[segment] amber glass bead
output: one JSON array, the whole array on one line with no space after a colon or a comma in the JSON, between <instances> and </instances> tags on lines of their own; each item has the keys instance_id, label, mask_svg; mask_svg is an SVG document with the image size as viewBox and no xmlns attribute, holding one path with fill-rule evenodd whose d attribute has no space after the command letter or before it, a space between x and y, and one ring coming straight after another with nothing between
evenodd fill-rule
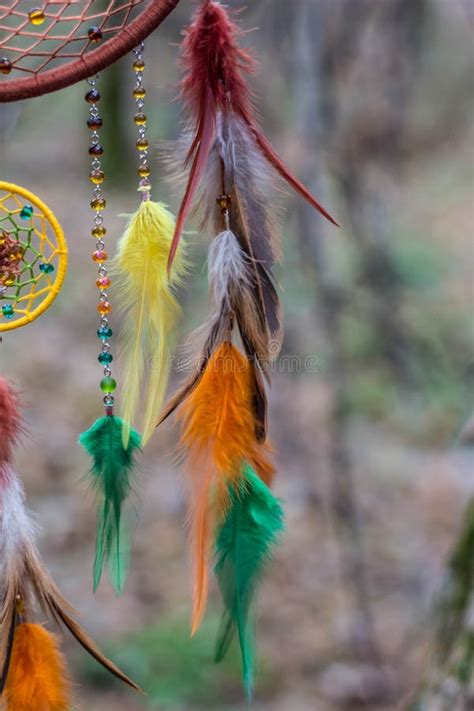
<instances>
[{"instance_id":1,"label":"amber glass bead","mask_svg":"<svg viewBox=\"0 0 474 711\"><path fill-rule=\"evenodd\" d=\"M102 39L103 38L103 34L102 30L98 27L93 27L89 28L88 32L88 36L92 43L99 43Z\"/></svg>"},{"instance_id":2,"label":"amber glass bead","mask_svg":"<svg viewBox=\"0 0 474 711\"><path fill-rule=\"evenodd\" d=\"M86 93L85 97L85 101L90 104L96 103L97 102L101 99L101 95L99 91L95 89L91 89Z\"/></svg>"},{"instance_id":3,"label":"amber glass bead","mask_svg":"<svg viewBox=\"0 0 474 711\"><path fill-rule=\"evenodd\" d=\"M149 146L149 143L147 139L143 138L136 140L136 147L139 152L148 150Z\"/></svg>"},{"instance_id":4,"label":"amber glass bead","mask_svg":"<svg viewBox=\"0 0 474 711\"><path fill-rule=\"evenodd\" d=\"M103 126L103 122L102 118L98 117L92 117L87 120L87 125L89 129L94 130L102 127Z\"/></svg>"},{"instance_id":5,"label":"amber glass bead","mask_svg":"<svg viewBox=\"0 0 474 711\"><path fill-rule=\"evenodd\" d=\"M111 284L111 279L108 277L101 277L96 280L96 286L100 289L104 289L108 288Z\"/></svg>"},{"instance_id":6,"label":"amber glass bead","mask_svg":"<svg viewBox=\"0 0 474 711\"><path fill-rule=\"evenodd\" d=\"M135 124L138 126L142 126L146 124L147 120L147 116L143 113L139 112L140 113L135 114L134 119Z\"/></svg>"},{"instance_id":7,"label":"amber glass bead","mask_svg":"<svg viewBox=\"0 0 474 711\"><path fill-rule=\"evenodd\" d=\"M97 226L92 229L91 233L93 237L97 238L101 238L105 236L107 232L106 228L102 226Z\"/></svg>"},{"instance_id":8,"label":"amber glass bead","mask_svg":"<svg viewBox=\"0 0 474 711\"><path fill-rule=\"evenodd\" d=\"M12 64L11 62L8 58L4 57L0 59L0 73L1 73L5 75L11 74L10 73L12 69Z\"/></svg>"},{"instance_id":9,"label":"amber glass bead","mask_svg":"<svg viewBox=\"0 0 474 711\"><path fill-rule=\"evenodd\" d=\"M142 167L138 169L138 173L139 177L144 178L149 177L151 173L151 171L149 167Z\"/></svg>"},{"instance_id":10,"label":"amber glass bead","mask_svg":"<svg viewBox=\"0 0 474 711\"><path fill-rule=\"evenodd\" d=\"M231 197L228 195L219 195L217 199L217 203L219 207L223 210L228 210L231 204Z\"/></svg>"},{"instance_id":11,"label":"amber glass bead","mask_svg":"<svg viewBox=\"0 0 474 711\"><path fill-rule=\"evenodd\" d=\"M100 263L106 261L108 258L108 253L103 250L97 250L93 252L92 256L92 260L95 262Z\"/></svg>"},{"instance_id":12,"label":"amber glass bead","mask_svg":"<svg viewBox=\"0 0 474 711\"><path fill-rule=\"evenodd\" d=\"M106 200L103 198L94 198L90 203L91 208L97 211L101 211L105 209L106 207Z\"/></svg>"},{"instance_id":13,"label":"amber glass bead","mask_svg":"<svg viewBox=\"0 0 474 711\"><path fill-rule=\"evenodd\" d=\"M100 301L97 307L97 311L102 315L105 315L110 313L112 308L110 302L106 301Z\"/></svg>"},{"instance_id":14,"label":"amber glass bead","mask_svg":"<svg viewBox=\"0 0 474 711\"><path fill-rule=\"evenodd\" d=\"M89 176L90 183L91 182L94 184L98 185L103 183L105 179L105 173L101 170L92 170Z\"/></svg>"},{"instance_id":15,"label":"amber glass bead","mask_svg":"<svg viewBox=\"0 0 474 711\"><path fill-rule=\"evenodd\" d=\"M142 87L140 87L133 90L133 96L137 99L141 99L145 98L146 94L146 90Z\"/></svg>"},{"instance_id":16,"label":"amber glass bead","mask_svg":"<svg viewBox=\"0 0 474 711\"><path fill-rule=\"evenodd\" d=\"M88 151L90 156L102 156L104 152L102 145L97 143L98 144L93 144L89 147L89 151Z\"/></svg>"},{"instance_id":17,"label":"amber glass bead","mask_svg":"<svg viewBox=\"0 0 474 711\"><path fill-rule=\"evenodd\" d=\"M140 72L144 71L145 67L145 64L143 60L138 60L138 59L133 63L133 67L134 69L137 73Z\"/></svg>"},{"instance_id":18,"label":"amber glass bead","mask_svg":"<svg viewBox=\"0 0 474 711\"><path fill-rule=\"evenodd\" d=\"M28 15L29 20L34 26L38 26L42 25L45 21L46 17L44 11L40 8L35 8L30 11Z\"/></svg>"}]
</instances>

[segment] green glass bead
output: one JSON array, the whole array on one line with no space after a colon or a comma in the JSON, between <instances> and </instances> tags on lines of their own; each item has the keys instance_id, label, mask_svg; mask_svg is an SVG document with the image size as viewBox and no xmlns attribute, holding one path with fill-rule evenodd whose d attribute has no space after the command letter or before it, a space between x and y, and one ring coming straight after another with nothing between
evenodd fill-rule
<instances>
[{"instance_id":1,"label":"green glass bead","mask_svg":"<svg viewBox=\"0 0 474 711\"><path fill-rule=\"evenodd\" d=\"M105 393L111 393L115 391L117 386L117 384L116 380L110 377L106 377L101 380L100 385L101 390Z\"/></svg>"},{"instance_id":2,"label":"green glass bead","mask_svg":"<svg viewBox=\"0 0 474 711\"><path fill-rule=\"evenodd\" d=\"M105 352L104 353L100 353L98 357L98 360L101 365L106 365L110 364L113 360L113 356L111 353Z\"/></svg>"},{"instance_id":3,"label":"green glass bead","mask_svg":"<svg viewBox=\"0 0 474 711\"><path fill-rule=\"evenodd\" d=\"M7 304L2 307L2 313L5 318L9 319L13 318L14 314L14 308L11 304Z\"/></svg>"},{"instance_id":4,"label":"green glass bead","mask_svg":"<svg viewBox=\"0 0 474 711\"><path fill-rule=\"evenodd\" d=\"M53 264L47 263L40 263L39 265L39 269L42 273L47 274L54 272L55 268Z\"/></svg>"},{"instance_id":5,"label":"green glass bead","mask_svg":"<svg viewBox=\"0 0 474 711\"><path fill-rule=\"evenodd\" d=\"M24 220L28 220L32 217L33 213L33 208L31 205L27 205L22 208L22 209L20 213L20 219Z\"/></svg>"},{"instance_id":6,"label":"green glass bead","mask_svg":"<svg viewBox=\"0 0 474 711\"><path fill-rule=\"evenodd\" d=\"M112 337L113 333L112 329L109 327L101 327L97 332L98 339L107 340Z\"/></svg>"}]
</instances>

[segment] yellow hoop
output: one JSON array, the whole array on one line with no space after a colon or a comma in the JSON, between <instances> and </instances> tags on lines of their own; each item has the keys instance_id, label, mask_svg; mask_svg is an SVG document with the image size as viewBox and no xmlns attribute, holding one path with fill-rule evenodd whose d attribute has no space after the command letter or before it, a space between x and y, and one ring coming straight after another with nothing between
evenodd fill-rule
<instances>
[{"instance_id":1,"label":"yellow hoop","mask_svg":"<svg viewBox=\"0 0 474 711\"><path fill-rule=\"evenodd\" d=\"M17 298L0 296L0 332L16 329L34 321L46 311L58 295L66 276L68 261L68 252L67 243L62 228L52 211L34 194L23 188L0 180L0 233L12 234L5 229L4 224L8 223L15 226L13 232L17 235L22 232L28 233L28 242L25 246L25 252L31 251L35 258L33 264L25 263L24 270L29 272L31 278L24 286L32 286L26 294L21 294L22 287L21 283L10 284L17 292ZM7 319L4 315L3 309L8 302L7 298L15 303L14 314ZM20 217L20 213L31 206L33 210L29 217ZM15 223L17 218L29 223L28 227ZM33 235L39 245L39 249L30 243ZM7 209L7 202L13 203L14 209ZM45 260L36 267L40 257L45 257ZM48 250L49 254L45 256L44 250ZM55 271L54 280L51 274ZM42 264L44 270L39 270Z\"/></svg>"}]
</instances>

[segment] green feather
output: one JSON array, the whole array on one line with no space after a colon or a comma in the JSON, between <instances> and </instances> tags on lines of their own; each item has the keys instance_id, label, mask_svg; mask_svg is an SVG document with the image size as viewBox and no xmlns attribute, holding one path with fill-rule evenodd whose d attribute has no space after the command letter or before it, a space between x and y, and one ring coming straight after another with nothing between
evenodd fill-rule
<instances>
[{"instance_id":1,"label":"green feather","mask_svg":"<svg viewBox=\"0 0 474 711\"><path fill-rule=\"evenodd\" d=\"M91 472L93 489L99 494L102 504L98 514L96 542L96 552L93 571L94 593L99 586L104 565L108 564L110 578L118 594L122 593L125 585L130 551L130 526L124 515L123 506L132 491L131 477L134 466L134 455L141 446L141 436L132 429L127 449L123 447L122 440L123 420L113 416L105 416L95 422L89 430L80 435L79 442L92 458Z\"/></svg>"},{"instance_id":2,"label":"green feather","mask_svg":"<svg viewBox=\"0 0 474 711\"><path fill-rule=\"evenodd\" d=\"M229 487L231 503L228 513L218 533L216 541L216 561L214 569L221 591L225 607L225 611L217 641L215 655L215 662L221 661L228 649L235 631L237 631L242 656L244 685L248 698L252 697L254 670L253 635L248 622L250 607L259 578L283 527L283 512L279 502L250 466L246 466L243 473L243 479L239 488Z\"/></svg>"}]
</instances>

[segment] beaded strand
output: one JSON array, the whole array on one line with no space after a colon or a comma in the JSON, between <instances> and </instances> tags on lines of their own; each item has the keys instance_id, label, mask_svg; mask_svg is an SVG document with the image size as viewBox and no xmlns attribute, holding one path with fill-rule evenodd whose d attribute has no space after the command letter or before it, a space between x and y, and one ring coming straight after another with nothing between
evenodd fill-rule
<instances>
[{"instance_id":1,"label":"beaded strand","mask_svg":"<svg viewBox=\"0 0 474 711\"><path fill-rule=\"evenodd\" d=\"M147 117L144 110L146 90L143 86L143 73L145 69L145 63L143 58L144 48L144 43L141 43L138 47L133 50L135 57L133 64L133 68L135 73L135 85L133 91L136 107L136 112L134 116L134 122L137 128L138 137L135 144L139 157L138 177L140 178L138 190L142 193L142 199L147 201L150 197L151 186L150 177L151 171L149 165L149 143L146 136L147 130Z\"/></svg>"},{"instance_id":2,"label":"beaded strand","mask_svg":"<svg viewBox=\"0 0 474 711\"><path fill-rule=\"evenodd\" d=\"M108 255L105 249L104 238L107 232L104 223L103 212L106 207L106 201L103 195L102 186L106 177L102 167L101 157L104 151L100 141L100 130L103 124L98 105L101 95L97 88L98 82L98 76L87 80L90 87L85 96L85 100L89 105L89 117L86 124L91 132L91 140L89 148L89 154L92 158L89 180L94 187L90 205L94 213L93 226L91 233L96 240L95 250L92 254L92 259L98 266L98 276L96 280L96 285L100 292L97 310L100 316L100 320L97 335L102 342L101 350L98 356L98 361L104 368L100 388L104 394L103 401L107 415L112 415L115 399L112 394L116 388L116 382L112 375L111 365L113 357L109 340L113 334L109 324L108 315L112 309L107 291L111 283L106 266Z\"/></svg>"}]
</instances>

